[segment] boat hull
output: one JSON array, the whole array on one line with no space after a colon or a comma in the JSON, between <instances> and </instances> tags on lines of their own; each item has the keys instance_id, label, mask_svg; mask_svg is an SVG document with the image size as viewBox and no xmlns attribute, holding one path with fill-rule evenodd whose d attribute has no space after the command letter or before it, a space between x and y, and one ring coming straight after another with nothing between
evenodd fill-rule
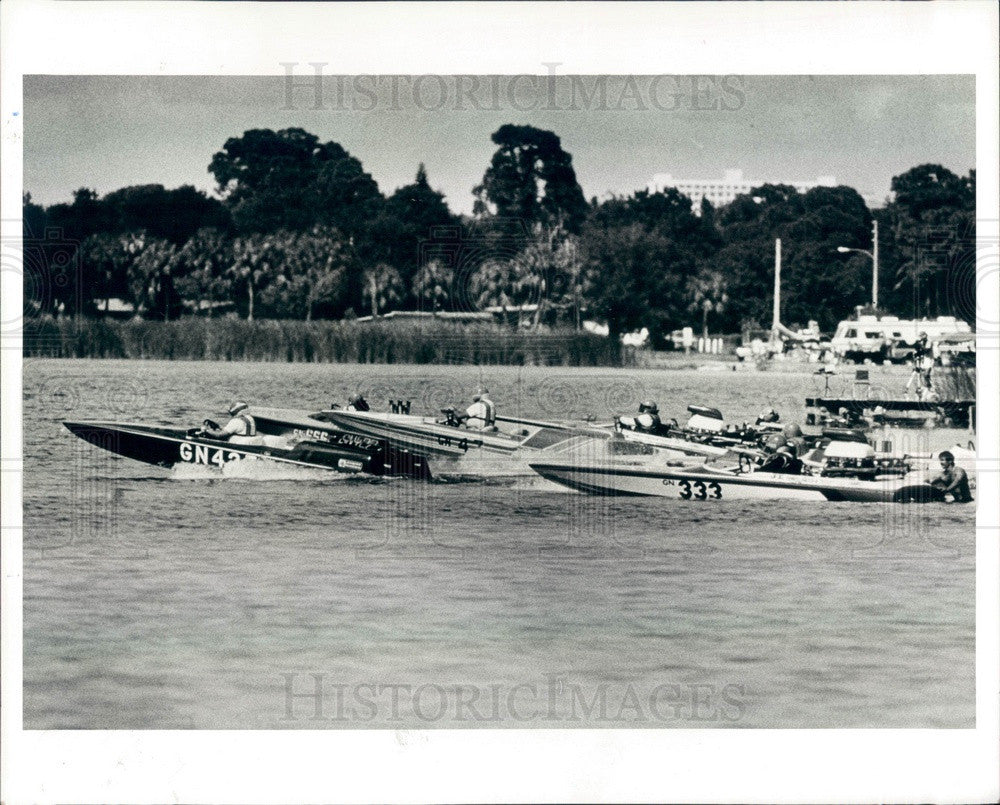
<instances>
[{"instance_id":1,"label":"boat hull","mask_svg":"<svg viewBox=\"0 0 1000 805\"><path fill-rule=\"evenodd\" d=\"M430 469L424 457L403 451L395 450L380 440L347 433L331 433L324 439L309 439L293 442L276 438L261 437L261 443L245 444L196 436L182 429L137 424L98 422L64 422L65 426L78 437L104 450L151 465L170 467L180 464L195 464L220 468L233 461L262 460L345 473L365 473L375 475L398 475L419 478L430 478Z\"/></svg>"},{"instance_id":2,"label":"boat hull","mask_svg":"<svg viewBox=\"0 0 1000 805\"><path fill-rule=\"evenodd\" d=\"M760 472L737 474L725 470L702 467L663 470L607 465L590 466L548 462L530 462L531 468L545 479L584 493L609 496L656 496L697 502L706 501L760 499L779 499L811 501L866 502L924 502L942 499L940 492L925 482L895 478L882 481L861 481L857 479L786 475Z\"/></svg>"},{"instance_id":3,"label":"boat hull","mask_svg":"<svg viewBox=\"0 0 1000 805\"><path fill-rule=\"evenodd\" d=\"M429 455L446 455L452 458L479 451L508 457L520 451L534 452L561 447L581 438L608 438L609 433L547 424L506 424L514 433L499 431L488 432L447 425L425 417L377 412L359 412L333 409L322 413L323 418L342 430L387 440L393 445Z\"/></svg>"},{"instance_id":4,"label":"boat hull","mask_svg":"<svg viewBox=\"0 0 1000 805\"><path fill-rule=\"evenodd\" d=\"M721 457L730 451L726 448L674 437L664 436L632 430L624 429L619 432L625 441L641 444L659 449L673 451L684 455L699 456L707 458Z\"/></svg>"}]
</instances>

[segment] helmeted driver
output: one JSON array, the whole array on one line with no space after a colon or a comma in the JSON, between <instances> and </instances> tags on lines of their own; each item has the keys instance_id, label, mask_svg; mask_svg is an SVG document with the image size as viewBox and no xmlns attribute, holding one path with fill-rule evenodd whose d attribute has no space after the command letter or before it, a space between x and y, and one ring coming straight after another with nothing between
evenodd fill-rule
<instances>
[{"instance_id":1,"label":"helmeted driver","mask_svg":"<svg viewBox=\"0 0 1000 805\"><path fill-rule=\"evenodd\" d=\"M214 427L207 427L202 431L203 435L211 438L230 441L234 443L249 443L256 440L257 434L256 422L249 412L247 402L239 401L232 404L228 410L231 417L230 421L222 428Z\"/></svg>"},{"instance_id":2,"label":"helmeted driver","mask_svg":"<svg viewBox=\"0 0 1000 805\"><path fill-rule=\"evenodd\" d=\"M636 429L649 432L654 432L660 428L661 422L658 411L658 404L654 401L648 400L642 402L639 407L639 414L634 418Z\"/></svg>"},{"instance_id":3,"label":"helmeted driver","mask_svg":"<svg viewBox=\"0 0 1000 805\"><path fill-rule=\"evenodd\" d=\"M468 408L463 418L467 427L471 429L484 430L494 429L496 416L494 403L489 397L488 389L481 389L473 398L472 404Z\"/></svg>"},{"instance_id":4,"label":"helmeted driver","mask_svg":"<svg viewBox=\"0 0 1000 805\"><path fill-rule=\"evenodd\" d=\"M802 469L802 462L798 458L794 444L786 443L778 447L772 455L768 457L760 467L760 471L787 474L800 474Z\"/></svg>"}]
</instances>

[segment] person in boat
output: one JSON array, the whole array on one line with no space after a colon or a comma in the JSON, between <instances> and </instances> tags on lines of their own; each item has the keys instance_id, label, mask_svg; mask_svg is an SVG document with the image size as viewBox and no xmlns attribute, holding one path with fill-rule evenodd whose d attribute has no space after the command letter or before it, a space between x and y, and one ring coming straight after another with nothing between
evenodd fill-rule
<instances>
[{"instance_id":1,"label":"person in boat","mask_svg":"<svg viewBox=\"0 0 1000 805\"><path fill-rule=\"evenodd\" d=\"M759 446L763 449L766 454L771 455L775 453L787 443L787 439L782 431L769 431L761 435L758 442Z\"/></svg>"},{"instance_id":2,"label":"person in boat","mask_svg":"<svg viewBox=\"0 0 1000 805\"><path fill-rule=\"evenodd\" d=\"M794 445L786 442L776 449L776 451L765 459L764 463L760 467L758 471L785 474L801 474L803 463L797 456Z\"/></svg>"},{"instance_id":3,"label":"person in boat","mask_svg":"<svg viewBox=\"0 0 1000 805\"><path fill-rule=\"evenodd\" d=\"M484 430L494 430L496 418L495 405L489 397L487 389L482 389L473 397L473 401L462 417L464 423L469 429Z\"/></svg>"},{"instance_id":4,"label":"person in boat","mask_svg":"<svg viewBox=\"0 0 1000 805\"><path fill-rule=\"evenodd\" d=\"M655 433L661 428L662 424L659 414L658 404L654 401L648 400L641 403L639 407L639 414L634 419L635 425L635 429L650 433Z\"/></svg>"},{"instance_id":5,"label":"person in boat","mask_svg":"<svg viewBox=\"0 0 1000 805\"><path fill-rule=\"evenodd\" d=\"M791 445L795 452L796 456L802 455L806 452L807 443L803 432L800 426L796 423L786 423L782 431L782 435L786 438L786 444Z\"/></svg>"},{"instance_id":6,"label":"person in boat","mask_svg":"<svg viewBox=\"0 0 1000 805\"><path fill-rule=\"evenodd\" d=\"M768 410L763 412L758 416L755 424L759 426L760 425L765 424L778 423L780 419L779 413L774 408L769 408Z\"/></svg>"},{"instance_id":7,"label":"person in boat","mask_svg":"<svg viewBox=\"0 0 1000 805\"><path fill-rule=\"evenodd\" d=\"M249 413L247 402L239 401L232 404L228 410L231 417L230 421L223 427L219 427L206 421L206 427L201 431L201 435L211 438L245 444L255 442L257 437L256 421Z\"/></svg>"},{"instance_id":8,"label":"person in boat","mask_svg":"<svg viewBox=\"0 0 1000 805\"><path fill-rule=\"evenodd\" d=\"M658 405L653 401L646 400L640 403L638 415L632 416L621 416L617 418L618 424L625 429L643 432L654 433L661 429L662 423L659 416Z\"/></svg>"},{"instance_id":9,"label":"person in boat","mask_svg":"<svg viewBox=\"0 0 1000 805\"><path fill-rule=\"evenodd\" d=\"M370 406L366 399L360 393L352 397L348 402L346 410L351 411L358 411L363 412L370 411Z\"/></svg>"},{"instance_id":10,"label":"person in boat","mask_svg":"<svg viewBox=\"0 0 1000 805\"><path fill-rule=\"evenodd\" d=\"M950 494L956 503L964 503L973 501L969 484L968 476L963 468L956 466L953 454L949 451L942 451L939 455L942 470L940 474L931 480L931 485L941 490L946 496Z\"/></svg>"},{"instance_id":11,"label":"person in boat","mask_svg":"<svg viewBox=\"0 0 1000 805\"><path fill-rule=\"evenodd\" d=\"M825 424L837 428L853 428L865 424L846 407L840 407L836 416L831 416Z\"/></svg>"}]
</instances>

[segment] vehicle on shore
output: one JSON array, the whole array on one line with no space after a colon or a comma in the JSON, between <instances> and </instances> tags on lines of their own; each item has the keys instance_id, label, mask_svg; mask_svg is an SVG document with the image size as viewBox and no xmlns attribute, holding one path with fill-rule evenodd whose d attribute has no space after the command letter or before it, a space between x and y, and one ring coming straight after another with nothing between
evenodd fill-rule
<instances>
[{"instance_id":1,"label":"vehicle on shore","mask_svg":"<svg viewBox=\"0 0 1000 805\"><path fill-rule=\"evenodd\" d=\"M906 362L912 358L915 346L924 333L931 345L947 337L948 340L972 334L968 323L951 316L942 316L935 319L921 320L904 320L894 316L881 316L860 314L856 319L840 321L830 341L830 348L836 356L844 360L861 363L867 360L878 364L887 360L898 363Z\"/></svg>"}]
</instances>

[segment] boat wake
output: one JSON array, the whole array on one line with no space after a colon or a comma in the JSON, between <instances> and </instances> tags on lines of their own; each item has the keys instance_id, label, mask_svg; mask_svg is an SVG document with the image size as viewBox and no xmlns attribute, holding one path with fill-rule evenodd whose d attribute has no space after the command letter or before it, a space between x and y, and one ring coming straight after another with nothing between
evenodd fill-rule
<instances>
[{"instance_id":1,"label":"boat wake","mask_svg":"<svg viewBox=\"0 0 1000 805\"><path fill-rule=\"evenodd\" d=\"M263 460L259 461L245 460L228 462L221 468L212 468L204 465L188 464L177 464L172 469L170 477L174 480L188 481L193 480L207 480L232 479L263 482L290 480L305 481L322 481L326 482L347 480L348 475L324 470Z\"/></svg>"}]
</instances>

